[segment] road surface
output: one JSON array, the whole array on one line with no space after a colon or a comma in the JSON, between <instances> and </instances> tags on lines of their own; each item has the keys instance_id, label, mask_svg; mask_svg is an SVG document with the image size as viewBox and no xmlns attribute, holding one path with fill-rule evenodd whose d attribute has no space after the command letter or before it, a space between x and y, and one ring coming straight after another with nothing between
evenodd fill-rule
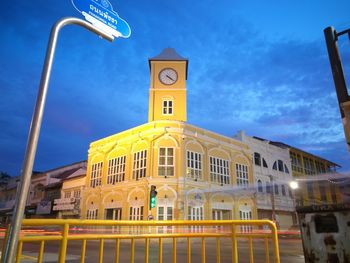
<instances>
[{"instance_id":1,"label":"road surface","mask_svg":"<svg viewBox=\"0 0 350 263\"><path fill-rule=\"evenodd\" d=\"M279 239L281 263L304 263L301 240L297 238ZM69 241L67 251L66 262L73 263L80 262L81 245L81 241ZM99 241L95 240L87 241L85 262L90 263L98 262L99 254ZM57 262L58 258L59 242L48 242L45 246L43 262ZM24 244L23 249L23 257L21 262L36 262L39 249L39 244ZM206 263L216 262L216 239L207 239L205 247ZM115 240L106 240L104 244L103 262L114 262L115 254ZM220 245L221 249L221 262L231 262L231 243L230 239L222 239ZM260 241L254 241L253 250L254 262L265 262L264 242ZM191 241L191 262L196 263L201 261L201 239L196 239ZM249 243L246 241L240 241L238 245L238 254L239 262L245 263L249 262ZM186 239L181 239L177 241L177 262L187 262L187 243ZM130 262L130 240L126 240L120 242L120 258L119 262ZM134 262L144 262L145 249L144 244L144 240L135 240L135 258ZM172 240L163 240L163 252L162 257L164 263L172 262ZM151 239L150 243L149 258L149 262L158 262L159 252L158 239ZM270 262L273 262L273 256L270 252Z\"/></svg>"}]
</instances>

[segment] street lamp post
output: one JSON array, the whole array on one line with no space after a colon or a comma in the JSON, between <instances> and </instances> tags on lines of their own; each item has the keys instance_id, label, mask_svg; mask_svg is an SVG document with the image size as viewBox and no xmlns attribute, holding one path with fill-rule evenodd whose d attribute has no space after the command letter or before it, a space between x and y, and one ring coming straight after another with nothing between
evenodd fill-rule
<instances>
[{"instance_id":1,"label":"street lamp post","mask_svg":"<svg viewBox=\"0 0 350 263\"><path fill-rule=\"evenodd\" d=\"M52 27L44 64L36 103L29 132L24 161L21 172L21 179L19 188L20 190L16 197L14 212L14 216L9 228L8 237L2 258L2 263L9 263L14 262L16 257L15 254L19 236L29 188L38 141L47 93L54 56L59 31L66 25L71 24L79 25L87 29L105 39L109 41L113 41L114 37L85 21L74 17L61 18L53 27Z\"/></svg>"}]
</instances>

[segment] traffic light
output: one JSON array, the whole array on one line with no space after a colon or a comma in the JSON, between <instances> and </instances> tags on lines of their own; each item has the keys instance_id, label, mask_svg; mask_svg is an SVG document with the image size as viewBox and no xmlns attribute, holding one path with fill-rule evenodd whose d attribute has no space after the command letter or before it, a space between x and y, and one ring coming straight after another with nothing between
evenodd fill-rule
<instances>
[{"instance_id":1,"label":"traffic light","mask_svg":"<svg viewBox=\"0 0 350 263\"><path fill-rule=\"evenodd\" d=\"M155 185L151 185L150 196L150 208L154 208L156 205L156 198L157 194L156 187Z\"/></svg>"}]
</instances>

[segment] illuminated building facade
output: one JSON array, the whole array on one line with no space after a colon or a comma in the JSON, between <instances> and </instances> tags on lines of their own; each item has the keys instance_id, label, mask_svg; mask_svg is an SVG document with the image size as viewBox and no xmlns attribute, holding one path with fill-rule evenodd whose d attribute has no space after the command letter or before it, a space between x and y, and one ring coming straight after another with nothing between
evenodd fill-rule
<instances>
[{"instance_id":1,"label":"illuminated building facade","mask_svg":"<svg viewBox=\"0 0 350 263\"><path fill-rule=\"evenodd\" d=\"M149 122L145 124L96 141L91 143L88 154L86 185L81 201L82 219L144 220L153 218L159 220L188 219L192 220L215 219L253 219L257 218L255 190L248 187L253 184L253 175L251 151L247 145L235 139L223 136L197 127L187 123L186 84L188 65L188 60L178 55L174 49L164 49L158 56L149 59L150 75ZM152 186L156 186L157 195L155 208L150 208L150 191Z\"/></svg>"}]
</instances>

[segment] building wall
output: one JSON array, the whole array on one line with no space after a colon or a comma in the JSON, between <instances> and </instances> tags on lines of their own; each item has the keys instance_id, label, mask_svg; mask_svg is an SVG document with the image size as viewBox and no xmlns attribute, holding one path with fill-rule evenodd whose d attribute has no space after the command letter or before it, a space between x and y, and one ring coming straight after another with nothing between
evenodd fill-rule
<instances>
[{"instance_id":1,"label":"building wall","mask_svg":"<svg viewBox=\"0 0 350 263\"><path fill-rule=\"evenodd\" d=\"M248 136L241 130L235 137L241 141L249 145L252 152L254 177L254 183L257 193L257 201L258 217L261 219L272 219L273 201L274 205L275 213L277 224L282 228L289 228L296 223L294 200L289 189L289 184L293 179L288 148L283 148L270 144L269 141ZM276 193L274 188L278 188ZM278 166L280 161L281 167Z\"/></svg>"},{"instance_id":2,"label":"building wall","mask_svg":"<svg viewBox=\"0 0 350 263\"><path fill-rule=\"evenodd\" d=\"M61 197L65 197L65 194L69 192L72 197L76 197L78 190L79 192L79 196L80 196L86 184L86 176L81 176L83 177L79 177L66 180L63 181L61 193Z\"/></svg>"},{"instance_id":3,"label":"building wall","mask_svg":"<svg viewBox=\"0 0 350 263\"><path fill-rule=\"evenodd\" d=\"M251 155L247 146L240 142L178 121L155 121L129 130L92 143L89 150L86 186L83 197L82 206L82 218L97 218L102 219L108 217L106 209L116 209L121 208L122 212L121 219L145 219L150 215L156 219L179 219L208 219L224 217L228 219L238 219L242 213L253 218L257 217L255 204L254 191L237 187L236 164L241 164L247 166L248 184L253 184ZM210 156L227 161L229 165L229 182L222 185L218 182L212 182L210 174ZM113 184L108 183L108 173L110 169L109 160L119 156L125 156L125 173L123 181ZM174 175L166 176L159 174L160 164L160 158L159 153L162 148L170 148L174 150ZM133 170L134 154L147 149L145 177L139 178L133 178L134 168ZM187 151L201 155L201 168L199 173L194 173L194 169L187 165ZM92 168L102 161L101 184L93 188L90 181L94 174ZM151 185L155 185L158 191L157 200L157 207L149 210L149 194ZM142 217L129 216L134 212L140 212L142 206ZM168 209L171 214L163 213Z\"/></svg>"},{"instance_id":4,"label":"building wall","mask_svg":"<svg viewBox=\"0 0 350 263\"><path fill-rule=\"evenodd\" d=\"M80 202L82 194L85 188L86 182L86 174L84 175L75 177L64 180L62 185L60 199L56 200L55 201L54 209L58 211L58 218L81 218Z\"/></svg>"},{"instance_id":5,"label":"building wall","mask_svg":"<svg viewBox=\"0 0 350 263\"><path fill-rule=\"evenodd\" d=\"M29 199L28 202L30 205L36 205L44 198L45 192L44 188L48 183L47 175L44 173L37 173L39 174L34 174L32 175L30 189L28 199Z\"/></svg>"}]
</instances>

